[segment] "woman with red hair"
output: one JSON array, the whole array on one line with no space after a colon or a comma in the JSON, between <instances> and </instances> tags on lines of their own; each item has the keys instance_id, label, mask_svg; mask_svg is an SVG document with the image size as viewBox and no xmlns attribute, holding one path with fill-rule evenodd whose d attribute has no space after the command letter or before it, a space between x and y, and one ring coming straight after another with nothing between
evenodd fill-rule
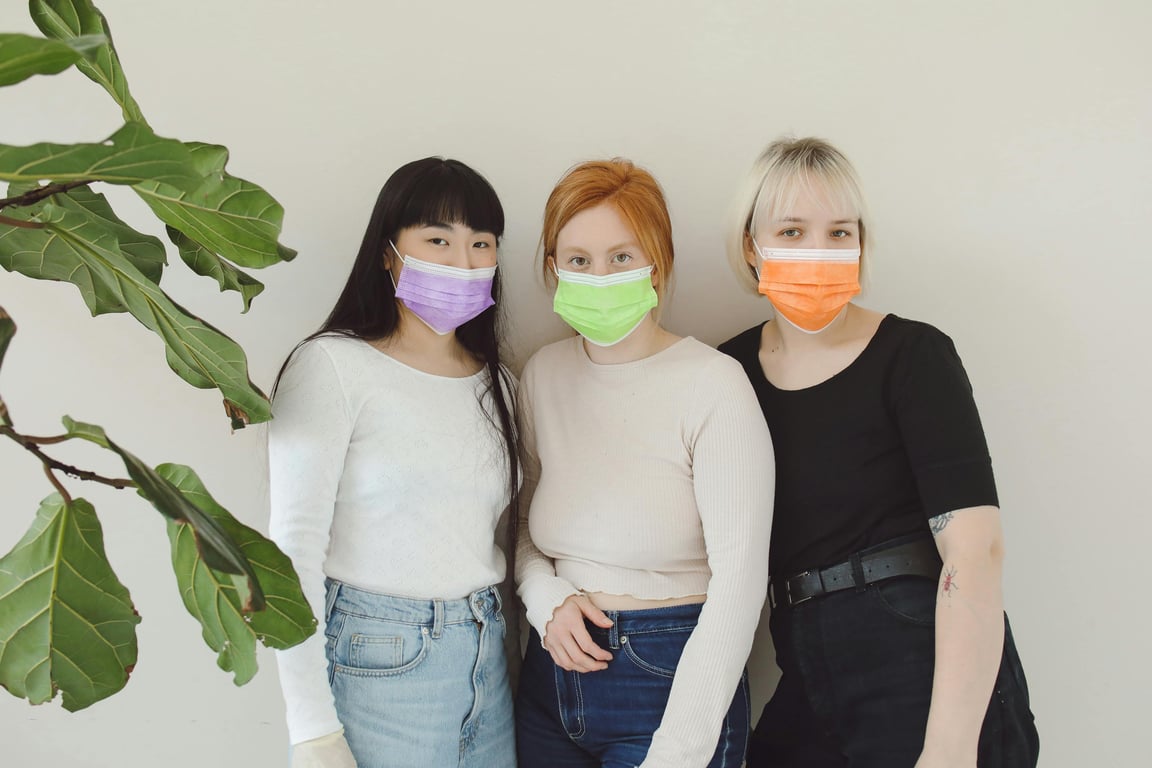
<instances>
[{"instance_id":1,"label":"woman with red hair","mask_svg":"<svg viewBox=\"0 0 1152 768\"><path fill-rule=\"evenodd\" d=\"M517 749L520 768L738 766L744 758L749 728L747 681L743 670L765 595L774 474L771 441L753 392L739 364L691 337L680 338L661 327L656 316L671 284L673 251L669 214L659 186L649 173L621 159L579 164L560 181L547 201L542 239L544 278L555 289L554 310L580 334L542 348L526 364L519 393L525 476L516 576L532 629L517 700Z\"/></svg>"}]
</instances>

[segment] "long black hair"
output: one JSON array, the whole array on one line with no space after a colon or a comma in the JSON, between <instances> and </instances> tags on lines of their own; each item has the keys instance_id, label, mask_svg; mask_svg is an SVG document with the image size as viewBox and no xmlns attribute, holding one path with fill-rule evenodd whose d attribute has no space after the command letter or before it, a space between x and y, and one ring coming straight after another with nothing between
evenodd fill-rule
<instances>
[{"instance_id":1,"label":"long black hair","mask_svg":"<svg viewBox=\"0 0 1152 768\"><path fill-rule=\"evenodd\" d=\"M322 335L342 335L372 341L389 338L395 333L401 320L393 282L384 256L402 229L438 224L461 224L475 231L493 233L499 243L505 229L504 211L494 190L485 178L459 160L430 157L408 163L393 173L379 193L355 261L347 281L333 309L320 328L296 346ZM487 390L495 413L484 411L503 439L508 461L508 497L514 511L519 484L518 437L511 405L511 377L499 363L503 335L500 308L500 277L498 269L492 288L493 305L454 331L462 346L485 365L488 375ZM293 354L289 355L276 378L277 385Z\"/></svg>"}]
</instances>

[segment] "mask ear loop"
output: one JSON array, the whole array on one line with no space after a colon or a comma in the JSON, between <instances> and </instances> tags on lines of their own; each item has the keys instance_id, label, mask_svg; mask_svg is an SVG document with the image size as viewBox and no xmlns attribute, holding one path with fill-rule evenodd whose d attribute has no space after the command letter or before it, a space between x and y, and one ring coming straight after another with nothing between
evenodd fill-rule
<instances>
[{"instance_id":1,"label":"mask ear loop","mask_svg":"<svg viewBox=\"0 0 1152 768\"><path fill-rule=\"evenodd\" d=\"M400 254L399 250L391 239L389 239L389 243L403 267L404 263L404 256ZM386 266L386 270L388 273L394 288L394 294L398 288L397 281L391 268Z\"/></svg>"}]
</instances>

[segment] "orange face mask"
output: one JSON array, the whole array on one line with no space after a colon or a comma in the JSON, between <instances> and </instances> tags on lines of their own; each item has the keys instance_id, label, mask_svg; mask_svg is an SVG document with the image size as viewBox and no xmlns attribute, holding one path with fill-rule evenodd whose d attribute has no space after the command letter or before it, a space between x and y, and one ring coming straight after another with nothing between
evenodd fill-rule
<instances>
[{"instance_id":1,"label":"orange face mask","mask_svg":"<svg viewBox=\"0 0 1152 768\"><path fill-rule=\"evenodd\" d=\"M769 299L778 313L797 328L809 333L817 333L825 329L860 290L859 277L860 249L769 249L756 246L761 262L758 291Z\"/></svg>"}]
</instances>

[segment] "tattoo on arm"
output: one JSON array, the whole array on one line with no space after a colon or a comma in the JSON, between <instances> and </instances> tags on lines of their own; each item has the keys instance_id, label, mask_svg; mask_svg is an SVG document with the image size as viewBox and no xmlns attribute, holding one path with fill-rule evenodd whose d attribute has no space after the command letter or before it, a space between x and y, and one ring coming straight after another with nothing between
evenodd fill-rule
<instances>
[{"instance_id":1,"label":"tattoo on arm","mask_svg":"<svg viewBox=\"0 0 1152 768\"><path fill-rule=\"evenodd\" d=\"M952 595L959 590L955 580L957 570L954 566L950 566L943 572L941 583L941 593L949 599L949 606Z\"/></svg>"},{"instance_id":2,"label":"tattoo on arm","mask_svg":"<svg viewBox=\"0 0 1152 768\"><path fill-rule=\"evenodd\" d=\"M933 517L928 520L931 532L934 537L940 535L954 517L954 512L950 511Z\"/></svg>"}]
</instances>

